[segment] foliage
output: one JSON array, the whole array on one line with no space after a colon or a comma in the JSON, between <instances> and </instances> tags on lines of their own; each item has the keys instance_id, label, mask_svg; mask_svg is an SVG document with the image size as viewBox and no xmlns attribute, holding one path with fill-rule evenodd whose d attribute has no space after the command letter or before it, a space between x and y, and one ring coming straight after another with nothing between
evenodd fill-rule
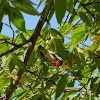
<instances>
[{"instance_id":1,"label":"foliage","mask_svg":"<svg viewBox=\"0 0 100 100\"><path fill-rule=\"evenodd\" d=\"M3 34L0 34L0 91L0 98L3 98L3 95L6 94L11 87L10 87L18 74L19 69L23 70L24 72L19 82L12 95L10 99L16 98L16 100L22 100L20 99L27 100L53 100L54 97L57 100L95 100L99 100L100 98L100 46L100 1L98 0L55 0L54 3L49 11L50 12L46 11L45 14L48 13L47 19L45 20L46 24L41 30L40 35L37 40L34 49L31 54L28 61L27 66L23 63L27 51L29 46L29 41L27 41L31 36L35 30L27 29L25 27L25 21L22 12L32 15L42 16L43 17L42 13L37 11L41 4L45 2L46 7L50 4L49 0L40 0L40 3L37 5L29 0L0 0L0 32L2 31L3 25L7 25L13 32L13 38ZM64 62L61 66L57 67L50 64L46 61L40 53L38 46L41 45L47 49L52 50L57 53L63 58ZM57 20L60 25L60 27L56 29L50 27L50 21L54 13L55 12ZM4 16L8 15L9 19L9 25L8 25L2 21ZM12 23L16 26L17 30L12 29ZM66 19L63 23L62 21L64 15ZM89 41L92 43L87 45L87 41ZM78 82L78 86L75 87L76 82ZM67 38L70 42L65 42ZM34 6L38 6L36 10ZM67 12L67 18L65 15ZM14 35L17 32L17 36ZM48 8L44 9L47 10Z\"/></svg>"}]
</instances>

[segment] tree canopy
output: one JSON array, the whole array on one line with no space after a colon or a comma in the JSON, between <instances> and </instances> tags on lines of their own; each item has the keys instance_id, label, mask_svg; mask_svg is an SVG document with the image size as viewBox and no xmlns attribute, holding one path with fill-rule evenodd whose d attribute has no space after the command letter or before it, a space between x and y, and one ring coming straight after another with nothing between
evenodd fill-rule
<instances>
[{"instance_id":1,"label":"tree canopy","mask_svg":"<svg viewBox=\"0 0 100 100\"><path fill-rule=\"evenodd\" d=\"M4 24L12 30L13 37L4 34L0 34L0 100L10 100L14 99L19 100L65 100L99 100L100 98L100 40L100 0L40 0L39 5L35 4L34 0L0 0L0 33L2 30ZM60 55L64 61L62 65L58 67L51 64L45 60L41 54L38 48L40 44L45 48L53 51ZM25 22L23 12L30 15L35 16L39 16L40 18L34 30L25 28ZM50 21L55 13L56 19L60 26L55 29L52 27ZM42 12L38 12L38 8L40 7L42 3L45 3L44 7ZM8 16L9 24L3 22L4 16ZM18 29L16 30L13 29L12 25L13 25ZM66 17L65 21L62 21L64 17ZM87 42L91 42L91 44L87 44ZM70 40L67 43L66 40ZM76 87L76 82L78 84Z\"/></svg>"}]
</instances>

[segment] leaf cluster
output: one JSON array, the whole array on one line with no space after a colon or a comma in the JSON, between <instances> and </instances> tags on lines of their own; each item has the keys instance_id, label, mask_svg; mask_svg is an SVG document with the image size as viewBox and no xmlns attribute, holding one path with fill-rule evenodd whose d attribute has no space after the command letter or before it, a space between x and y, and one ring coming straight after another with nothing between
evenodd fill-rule
<instances>
[{"instance_id":1,"label":"leaf cluster","mask_svg":"<svg viewBox=\"0 0 100 100\"><path fill-rule=\"evenodd\" d=\"M26 99L29 100L51 100L55 97L55 100L90 100L88 99L95 100L93 99L99 100L100 96L100 39L100 27L99 23L100 15L100 0L52 0L54 1L52 6L45 21L46 22L45 26L41 30L40 35L37 40L34 48L27 64L27 66L23 63L30 41L28 41L33 34L34 30L28 29L25 28L25 21L22 12L35 16L35 15L40 16L46 16L36 10L41 6L41 4L45 2L46 10L50 4L50 0L40 0L38 5L29 0L0 0L0 32L2 31L3 25L7 25L11 29L13 33L13 37L8 36L0 33L0 54L4 55L0 57L0 62L0 98L7 93L17 76L19 69L23 70L24 72L17 86L10 99L16 98L16 100ZM40 54L40 50L38 48L40 44L47 49L52 50L58 54L62 57L64 61L62 65L58 67L50 64L49 62L45 61L44 57ZM50 21L55 12L57 21L61 25L57 29L51 28ZM9 18L9 25L3 23L3 19L7 14ZM12 23L16 26L17 30L14 30L11 23ZM65 21L63 22L66 13L70 13L67 16ZM3 53L8 51L10 53ZM37 9L34 9L36 5ZM75 86L77 82L79 84ZM91 43L89 45L88 41ZM15 33L17 34L15 37ZM12 48L14 48L13 50L12 52Z\"/></svg>"}]
</instances>

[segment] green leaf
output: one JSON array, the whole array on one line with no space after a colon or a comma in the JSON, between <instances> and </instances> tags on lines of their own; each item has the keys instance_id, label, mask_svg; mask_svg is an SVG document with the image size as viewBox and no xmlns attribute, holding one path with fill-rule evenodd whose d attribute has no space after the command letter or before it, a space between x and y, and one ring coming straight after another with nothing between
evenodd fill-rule
<instances>
[{"instance_id":1,"label":"green leaf","mask_svg":"<svg viewBox=\"0 0 100 100\"><path fill-rule=\"evenodd\" d=\"M9 78L0 78L0 87L4 82L5 81Z\"/></svg>"},{"instance_id":2,"label":"green leaf","mask_svg":"<svg viewBox=\"0 0 100 100\"><path fill-rule=\"evenodd\" d=\"M78 1L79 0L74 0L74 7Z\"/></svg>"},{"instance_id":3,"label":"green leaf","mask_svg":"<svg viewBox=\"0 0 100 100\"><path fill-rule=\"evenodd\" d=\"M94 94L95 92L97 96L100 92L99 93L100 89L99 86L100 88L100 77L96 77L96 78L92 80L92 85L91 89L92 87L92 91ZM94 83L94 84L93 85L93 83Z\"/></svg>"},{"instance_id":4,"label":"green leaf","mask_svg":"<svg viewBox=\"0 0 100 100\"><path fill-rule=\"evenodd\" d=\"M0 0L0 4L2 1L3 0Z\"/></svg>"},{"instance_id":5,"label":"green leaf","mask_svg":"<svg viewBox=\"0 0 100 100\"><path fill-rule=\"evenodd\" d=\"M29 0L28 1L26 0L20 0L22 1L18 0L10 0L11 3L18 9L28 14L35 15L40 15L35 8L31 5L33 3Z\"/></svg>"},{"instance_id":6,"label":"green leaf","mask_svg":"<svg viewBox=\"0 0 100 100\"><path fill-rule=\"evenodd\" d=\"M18 96L18 97L22 96L20 95L24 93L27 91L27 88L23 88L25 89L19 89L15 91L17 92L14 93L10 99L12 99Z\"/></svg>"},{"instance_id":7,"label":"green leaf","mask_svg":"<svg viewBox=\"0 0 100 100\"><path fill-rule=\"evenodd\" d=\"M46 62L44 62L42 63L43 67L43 75L46 76L47 76L48 72L48 68L49 70L48 65Z\"/></svg>"},{"instance_id":8,"label":"green leaf","mask_svg":"<svg viewBox=\"0 0 100 100\"><path fill-rule=\"evenodd\" d=\"M76 44L83 40L85 36L85 34L82 34L81 36L77 38L75 44Z\"/></svg>"},{"instance_id":9,"label":"green leaf","mask_svg":"<svg viewBox=\"0 0 100 100\"><path fill-rule=\"evenodd\" d=\"M23 33L18 34L20 35L20 39L21 38L23 43L27 42L26 41L26 39L23 34Z\"/></svg>"},{"instance_id":10,"label":"green leaf","mask_svg":"<svg viewBox=\"0 0 100 100\"><path fill-rule=\"evenodd\" d=\"M56 48L58 54L65 60L66 60L66 53L65 49L61 40L57 38L55 38L55 41L54 39Z\"/></svg>"},{"instance_id":11,"label":"green leaf","mask_svg":"<svg viewBox=\"0 0 100 100\"><path fill-rule=\"evenodd\" d=\"M72 66L73 58L73 53L72 55L73 50L73 46L71 46L66 49L66 54L67 60L70 66Z\"/></svg>"},{"instance_id":12,"label":"green leaf","mask_svg":"<svg viewBox=\"0 0 100 100\"><path fill-rule=\"evenodd\" d=\"M88 45L88 49L87 47L86 50L93 51L94 51L98 48L99 44L97 40L96 42L92 42L94 43L89 46Z\"/></svg>"},{"instance_id":13,"label":"green leaf","mask_svg":"<svg viewBox=\"0 0 100 100\"><path fill-rule=\"evenodd\" d=\"M27 71L26 67L24 63L25 62L23 62L18 58L19 57L14 54L12 57L13 60L15 65L16 65L21 69L25 71Z\"/></svg>"},{"instance_id":14,"label":"green leaf","mask_svg":"<svg viewBox=\"0 0 100 100\"><path fill-rule=\"evenodd\" d=\"M14 61L12 58L12 56L9 56L7 61L6 62L7 67L11 68L10 69L10 72L12 72L15 66Z\"/></svg>"},{"instance_id":15,"label":"green leaf","mask_svg":"<svg viewBox=\"0 0 100 100\"><path fill-rule=\"evenodd\" d=\"M96 78L91 78L91 79L88 84L87 88L87 92L90 96L91 94L91 92L97 95L100 93L100 87L99 89L100 85L100 77L94 77Z\"/></svg>"},{"instance_id":16,"label":"green leaf","mask_svg":"<svg viewBox=\"0 0 100 100\"><path fill-rule=\"evenodd\" d=\"M35 62L37 58L36 53L37 52L33 51L28 62L27 68L28 68L32 67Z\"/></svg>"},{"instance_id":17,"label":"green leaf","mask_svg":"<svg viewBox=\"0 0 100 100\"><path fill-rule=\"evenodd\" d=\"M0 21L0 32L1 32L3 25L2 21L1 23Z\"/></svg>"},{"instance_id":18,"label":"green leaf","mask_svg":"<svg viewBox=\"0 0 100 100\"><path fill-rule=\"evenodd\" d=\"M21 0L21 1L23 1L29 5L37 5L30 0ZM19 0L20 1L20 0Z\"/></svg>"},{"instance_id":19,"label":"green leaf","mask_svg":"<svg viewBox=\"0 0 100 100\"><path fill-rule=\"evenodd\" d=\"M3 34L0 34L0 38L2 39L10 40L12 38ZM3 38L1 38L1 37L2 37Z\"/></svg>"},{"instance_id":20,"label":"green leaf","mask_svg":"<svg viewBox=\"0 0 100 100\"><path fill-rule=\"evenodd\" d=\"M48 19L46 20L50 21L54 13L55 9L54 5L53 5L48 16Z\"/></svg>"},{"instance_id":21,"label":"green leaf","mask_svg":"<svg viewBox=\"0 0 100 100\"><path fill-rule=\"evenodd\" d=\"M77 93L78 92L67 92L63 93L63 96L57 100L65 100L63 99L68 100L69 100L69 97L71 97ZM73 99L72 98L72 100L73 100ZM74 100L75 100L75 99L74 98Z\"/></svg>"},{"instance_id":22,"label":"green leaf","mask_svg":"<svg viewBox=\"0 0 100 100\"><path fill-rule=\"evenodd\" d=\"M41 33L41 34L45 35L43 34L48 31L49 27L49 24L46 24L46 26L42 28Z\"/></svg>"},{"instance_id":23,"label":"green leaf","mask_svg":"<svg viewBox=\"0 0 100 100\"><path fill-rule=\"evenodd\" d=\"M60 98L60 94L61 95L63 91L66 86L67 82L67 77L65 76L61 76L61 78L58 82L56 90L55 98L56 100L59 96Z\"/></svg>"},{"instance_id":24,"label":"green leaf","mask_svg":"<svg viewBox=\"0 0 100 100\"><path fill-rule=\"evenodd\" d=\"M71 79L73 80L70 79L67 84L68 87L74 87L75 80Z\"/></svg>"},{"instance_id":25,"label":"green leaf","mask_svg":"<svg viewBox=\"0 0 100 100\"><path fill-rule=\"evenodd\" d=\"M10 69L11 72L16 64L20 69L21 69L25 71L26 71L26 67L24 63L20 60L16 54L13 54L9 56L7 62L6 63L7 65Z\"/></svg>"},{"instance_id":26,"label":"green leaf","mask_svg":"<svg viewBox=\"0 0 100 100\"><path fill-rule=\"evenodd\" d=\"M96 2L100 2L100 0L95 0L93 4L93 6L98 13L100 13L100 3L96 3Z\"/></svg>"},{"instance_id":27,"label":"green leaf","mask_svg":"<svg viewBox=\"0 0 100 100\"><path fill-rule=\"evenodd\" d=\"M55 0L55 7L56 17L59 24L61 24L61 23L66 11L66 0Z\"/></svg>"},{"instance_id":28,"label":"green leaf","mask_svg":"<svg viewBox=\"0 0 100 100\"><path fill-rule=\"evenodd\" d=\"M63 38L64 38L62 34L58 31L52 28L50 28L49 31L52 35L56 37L58 35Z\"/></svg>"},{"instance_id":29,"label":"green leaf","mask_svg":"<svg viewBox=\"0 0 100 100\"><path fill-rule=\"evenodd\" d=\"M18 97L17 100L21 100L23 98L23 99L25 98L27 93L28 93L29 90L27 89L27 90L19 94L17 97ZM16 97L16 94L15 94L15 97ZM13 97L14 98L14 96ZM21 94L21 95L20 94ZM20 96L19 96L20 95ZM12 97L11 97L12 98Z\"/></svg>"},{"instance_id":30,"label":"green leaf","mask_svg":"<svg viewBox=\"0 0 100 100\"><path fill-rule=\"evenodd\" d=\"M91 24L88 18L83 12L79 12L79 15L80 17L83 21L84 22L88 25L91 26Z\"/></svg>"},{"instance_id":31,"label":"green leaf","mask_svg":"<svg viewBox=\"0 0 100 100\"><path fill-rule=\"evenodd\" d=\"M84 31L86 31L85 27L79 27L74 29L75 29L71 32L76 33L76 34L80 32L82 32L83 33ZM80 33L81 34L81 33ZM79 35L79 34L78 35ZM74 36L73 36L74 37Z\"/></svg>"},{"instance_id":32,"label":"green leaf","mask_svg":"<svg viewBox=\"0 0 100 100\"><path fill-rule=\"evenodd\" d=\"M40 0L40 1L37 8L38 9L43 2L45 0Z\"/></svg>"},{"instance_id":33,"label":"green leaf","mask_svg":"<svg viewBox=\"0 0 100 100\"><path fill-rule=\"evenodd\" d=\"M4 82L0 85L0 90L5 86L9 84L10 80L10 78L6 78Z\"/></svg>"},{"instance_id":34,"label":"green leaf","mask_svg":"<svg viewBox=\"0 0 100 100\"><path fill-rule=\"evenodd\" d=\"M86 63L84 54L81 52L79 52L80 58L82 62L83 65L86 66Z\"/></svg>"},{"instance_id":35,"label":"green leaf","mask_svg":"<svg viewBox=\"0 0 100 100\"><path fill-rule=\"evenodd\" d=\"M95 57L93 58L94 60L94 67L100 69L100 57L99 55L97 55L99 58Z\"/></svg>"},{"instance_id":36,"label":"green leaf","mask_svg":"<svg viewBox=\"0 0 100 100\"><path fill-rule=\"evenodd\" d=\"M68 29L73 26L73 23L69 23L67 20L66 22L60 31L62 33L64 34L62 35L66 35L70 33L71 31L71 30L65 33L66 30L70 30Z\"/></svg>"},{"instance_id":37,"label":"green leaf","mask_svg":"<svg viewBox=\"0 0 100 100\"><path fill-rule=\"evenodd\" d=\"M80 36L84 34L84 32L80 32L73 34L71 38L72 40L76 38L76 39L80 37Z\"/></svg>"},{"instance_id":38,"label":"green leaf","mask_svg":"<svg viewBox=\"0 0 100 100\"><path fill-rule=\"evenodd\" d=\"M40 65L38 67L38 71L40 78L42 75L42 71L43 67L44 66Z\"/></svg>"},{"instance_id":39,"label":"green leaf","mask_svg":"<svg viewBox=\"0 0 100 100\"><path fill-rule=\"evenodd\" d=\"M72 32L74 33L71 38L72 39L71 44L72 45L74 45L78 43L84 39L86 31L85 27L81 27L74 29Z\"/></svg>"},{"instance_id":40,"label":"green leaf","mask_svg":"<svg viewBox=\"0 0 100 100\"><path fill-rule=\"evenodd\" d=\"M85 68L81 70L81 75L84 76L89 76L87 75L91 74L91 68L87 67L83 67Z\"/></svg>"},{"instance_id":41,"label":"green leaf","mask_svg":"<svg viewBox=\"0 0 100 100\"><path fill-rule=\"evenodd\" d=\"M45 96L46 95L42 93L38 93L37 95L32 98L32 100L49 100L47 95Z\"/></svg>"},{"instance_id":42,"label":"green leaf","mask_svg":"<svg viewBox=\"0 0 100 100\"><path fill-rule=\"evenodd\" d=\"M0 44L0 53L2 53L6 51L7 49L8 51L8 47L9 48L7 43L5 44Z\"/></svg>"},{"instance_id":43,"label":"green leaf","mask_svg":"<svg viewBox=\"0 0 100 100\"><path fill-rule=\"evenodd\" d=\"M69 23L73 23L71 22L75 20L75 17L77 14L75 10L74 8L71 16L69 20Z\"/></svg>"},{"instance_id":44,"label":"green leaf","mask_svg":"<svg viewBox=\"0 0 100 100\"><path fill-rule=\"evenodd\" d=\"M52 84L56 84L55 83L59 78L60 77L55 77L59 74L57 73L53 74L48 80L47 82L46 80L46 85L45 90L51 87Z\"/></svg>"},{"instance_id":45,"label":"green leaf","mask_svg":"<svg viewBox=\"0 0 100 100\"><path fill-rule=\"evenodd\" d=\"M100 27L100 22L99 24L100 20L100 14L96 14L96 16L94 21L98 27L99 25Z\"/></svg>"},{"instance_id":46,"label":"green leaf","mask_svg":"<svg viewBox=\"0 0 100 100\"><path fill-rule=\"evenodd\" d=\"M73 38L71 42L70 41L72 47L74 44L75 46L76 38Z\"/></svg>"},{"instance_id":47,"label":"green leaf","mask_svg":"<svg viewBox=\"0 0 100 100\"><path fill-rule=\"evenodd\" d=\"M69 18L69 23L73 23L72 22L74 19L75 15L71 15L70 20Z\"/></svg>"},{"instance_id":48,"label":"green leaf","mask_svg":"<svg viewBox=\"0 0 100 100\"><path fill-rule=\"evenodd\" d=\"M80 69L82 69L81 61L79 53L76 48L73 48L73 55L75 62L79 68Z\"/></svg>"},{"instance_id":49,"label":"green leaf","mask_svg":"<svg viewBox=\"0 0 100 100\"><path fill-rule=\"evenodd\" d=\"M25 21L23 16L19 10L15 8L12 7L11 10L9 17L10 21L12 21L12 22L18 29L22 31L26 31L25 26Z\"/></svg>"},{"instance_id":50,"label":"green leaf","mask_svg":"<svg viewBox=\"0 0 100 100\"><path fill-rule=\"evenodd\" d=\"M6 0L4 1L2 0L1 4L0 5L0 15L1 13L0 18L0 22L1 22L4 16L5 15L9 13L10 6L8 2Z\"/></svg>"},{"instance_id":51,"label":"green leaf","mask_svg":"<svg viewBox=\"0 0 100 100\"><path fill-rule=\"evenodd\" d=\"M68 12L72 13L73 11L73 0L66 0L66 8Z\"/></svg>"}]
</instances>

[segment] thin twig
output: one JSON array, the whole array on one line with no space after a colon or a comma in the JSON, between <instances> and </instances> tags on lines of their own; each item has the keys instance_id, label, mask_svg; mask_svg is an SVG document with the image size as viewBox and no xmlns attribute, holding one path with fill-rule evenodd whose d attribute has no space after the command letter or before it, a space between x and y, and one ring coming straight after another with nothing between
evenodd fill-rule
<instances>
[{"instance_id":1,"label":"thin twig","mask_svg":"<svg viewBox=\"0 0 100 100\"><path fill-rule=\"evenodd\" d=\"M68 19L68 18L70 14L69 12L66 18L66 19L63 24L59 30L60 31L63 27Z\"/></svg>"},{"instance_id":2,"label":"thin twig","mask_svg":"<svg viewBox=\"0 0 100 100\"><path fill-rule=\"evenodd\" d=\"M60 31L66 22L70 14L69 12L65 21L59 30ZM44 40L46 44L52 48L53 51L55 49L53 48L48 44L47 44L45 39L40 35L40 37ZM49 41L51 41L56 37L54 37Z\"/></svg>"},{"instance_id":3,"label":"thin twig","mask_svg":"<svg viewBox=\"0 0 100 100\"><path fill-rule=\"evenodd\" d=\"M90 5L94 3L100 3L100 2L93 2L84 4L82 5L88 6L86 5Z\"/></svg>"},{"instance_id":4,"label":"thin twig","mask_svg":"<svg viewBox=\"0 0 100 100\"><path fill-rule=\"evenodd\" d=\"M50 29L51 27L51 25L47 18L46 17L47 24L48 22Z\"/></svg>"},{"instance_id":5,"label":"thin twig","mask_svg":"<svg viewBox=\"0 0 100 100\"><path fill-rule=\"evenodd\" d=\"M14 31L12 27L7 24L3 22L2 21L3 24L9 27L12 31L14 34Z\"/></svg>"},{"instance_id":6,"label":"thin twig","mask_svg":"<svg viewBox=\"0 0 100 100\"><path fill-rule=\"evenodd\" d=\"M14 43L14 39L15 35L14 37L14 31L13 34L12 44Z\"/></svg>"},{"instance_id":7,"label":"thin twig","mask_svg":"<svg viewBox=\"0 0 100 100\"><path fill-rule=\"evenodd\" d=\"M25 99L23 100L26 100L33 97L34 96L40 93L41 92L38 92Z\"/></svg>"},{"instance_id":8,"label":"thin twig","mask_svg":"<svg viewBox=\"0 0 100 100\"><path fill-rule=\"evenodd\" d=\"M84 38L83 38L81 42L77 43L82 45L88 47L87 45L81 43L87 38L87 37L91 31L92 29L92 27L91 27Z\"/></svg>"},{"instance_id":9,"label":"thin twig","mask_svg":"<svg viewBox=\"0 0 100 100\"><path fill-rule=\"evenodd\" d=\"M95 15L92 14L90 10L89 12L89 8L88 10L85 5L81 3L79 4L88 12L86 13L90 13L94 19Z\"/></svg>"},{"instance_id":10,"label":"thin twig","mask_svg":"<svg viewBox=\"0 0 100 100\"><path fill-rule=\"evenodd\" d=\"M88 32L84 38L84 40L85 40L91 31L93 27L91 27Z\"/></svg>"},{"instance_id":11,"label":"thin twig","mask_svg":"<svg viewBox=\"0 0 100 100\"><path fill-rule=\"evenodd\" d=\"M0 96L0 100L4 100L2 99L6 97L5 96L4 94L1 98Z\"/></svg>"},{"instance_id":12,"label":"thin twig","mask_svg":"<svg viewBox=\"0 0 100 100\"><path fill-rule=\"evenodd\" d=\"M9 53L13 52L13 51L18 49L19 48L20 48L26 44L30 42L30 40L28 40L24 43L21 43L8 50L0 54L0 58L1 57Z\"/></svg>"},{"instance_id":13,"label":"thin twig","mask_svg":"<svg viewBox=\"0 0 100 100\"><path fill-rule=\"evenodd\" d=\"M55 1L51 0L51 2L49 3L51 3L48 8L48 10L45 9L47 9L46 6L47 8L47 4L43 10L43 14L40 18L34 32L33 33L29 39L30 40L30 44L24 59L24 63L26 67L27 65L27 64L31 55L32 52L36 43L38 36L39 38L40 32L45 22L45 19L49 12L54 2ZM13 90L14 92L16 88L19 83L19 81L21 78L24 72L23 70L19 69L19 70L16 76L15 75L15 80L14 78L13 84L11 84L9 89L5 95L5 99L3 100L9 100L9 99L11 96L13 92Z\"/></svg>"},{"instance_id":14,"label":"thin twig","mask_svg":"<svg viewBox=\"0 0 100 100\"><path fill-rule=\"evenodd\" d=\"M19 46L17 44L13 43L10 42L5 39L3 39L1 38L0 40L5 41L1 43L0 44L6 43L10 44L14 46Z\"/></svg>"},{"instance_id":15,"label":"thin twig","mask_svg":"<svg viewBox=\"0 0 100 100\"><path fill-rule=\"evenodd\" d=\"M81 43L79 44L85 47L88 47L88 45Z\"/></svg>"},{"instance_id":16,"label":"thin twig","mask_svg":"<svg viewBox=\"0 0 100 100\"><path fill-rule=\"evenodd\" d=\"M0 54L0 58L1 57L5 55L14 51L15 50L16 50L24 45L28 43L33 39L29 38L28 41L27 39L25 43L21 43L17 45L17 47L14 46L14 47ZM77 23L67 30L63 33L61 34L64 34L70 30L78 24L81 20L81 18Z\"/></svg>"},{"instance_id":17,"label":"thin twig","mask_svg":"<svg viewBox=\"0 0 100 100\"><path fill-rule=\"evenodd\" d=\"M12 30L13 34L12 44L14 44L14 33L15 33L12 27L11 28L11 24L10 26L7 24L3 22L2 23L7 26Z\"/></svg>"},{"instance_id":18,"label":"thin twig","mask_svg":"<svg viewBox=\"0 0 100 100\"><path fill-rule=\"evenodd\" d=\"M91 75L88 80L78 91L81 91L84 87L85 89L85 87L89 82L91 78Z\"/></svg>"},{"instance_id":19,"label":"thin twig","mask_svg":"<svg viewBox=\"0 0 100 100\"><path fill-rule=\"evenodd\" d=\"M58 88L63 89L59 86L54 82L49 80L49 78L44 78L42 75L41 77L42 79L46 81L47 81L53 85L57 86ZM28 70L29 73L39 77L39 75L33 72Z\"/></svg>"},{"instance_id":20,"label":"thin twig","mask_svg":"<svg viewBox=\"0 0 100 100\"><path fill-rule=\"evenodd\" d=\"M62 90L64 90L54 82L49 80L48 78L43 78L45 77L41 76L42 79L46 81L47 81L53 85L54 85ZM79 91L79 89L77 89L65 88L64 91L67 92L72 92ZM39 75L35 73L28 70L29 73L34 75L37 76ZM80 89L81 92L85 92L85 90ZM50 89L52 89L56 88L54 87L52 88ZM73 91L68 91L71 90ZM41 87L40 86L40 88L41 88Z\"/></svg>"},{"instance_id":21,"label":"thin twig","mask_svg":"<svg viewBox=\"0 0 100 100\"><path fill-rule=\"evenodd\" d=\"M1 57L5 55L14 51L15 50L16 50L21 47L30 42L31 42L36 38L38 37L34 35L37 35L35 34L31 35L31 36L28 40L27 39L25 43L21 43L17 45L17 47L14 46L14 47L0 54L0 58ZM48 11L51 9L49 7L49 10ZM43 15L40 16L43 17ZM41 22L41 17L40 20ZM42 30L37 30L40 31ZM35 30L34 33L36 32ZM48 13L49 13L50 12L48 12ZM46 22L46 19L45 20ZM33 40L33 38L34 38L34 39Z\"/></svg>"},{"instance_id":22,"label":"thin twig","mask_svg":"<svg viewBox=\"0 0 100 100\"><path fill-rule=\"evenodd\" d=\"M52 49L52 46L45 42L47 41L42 37L44 36L40 35L41 39L42 38L46 45L47 45L54 51L55 51L53 47Z\"/></svg>"},{"instance_id":23,"label":"thin twig","mask_svg":"<svg viewBox=\"0 0 100 100\"><path fill-rule=\"evenodd\" d=\"M81 18L79 21L70 28L63 33L61 34L64 34L69 31L78 24L81 20Z\"/></svg>"},{"instance_id":24,"label":"thin twig","mask_svg":"<svg viewBox=\"0 0 100 100\"><path fill-rule=\"evenodd\" d=\"M66 88L64 90L68 92L71 92L69 90L75 91L79 91L79 89ZM55 91L56 87L51 87L48 89L54 89ZM81 89L80 92L86 92L86 91ZM34 88L41 89L41 87L40 87L36 87ZM44 88L45 88L45 87L44 86Z\"/></svg>"}]
</instances>

